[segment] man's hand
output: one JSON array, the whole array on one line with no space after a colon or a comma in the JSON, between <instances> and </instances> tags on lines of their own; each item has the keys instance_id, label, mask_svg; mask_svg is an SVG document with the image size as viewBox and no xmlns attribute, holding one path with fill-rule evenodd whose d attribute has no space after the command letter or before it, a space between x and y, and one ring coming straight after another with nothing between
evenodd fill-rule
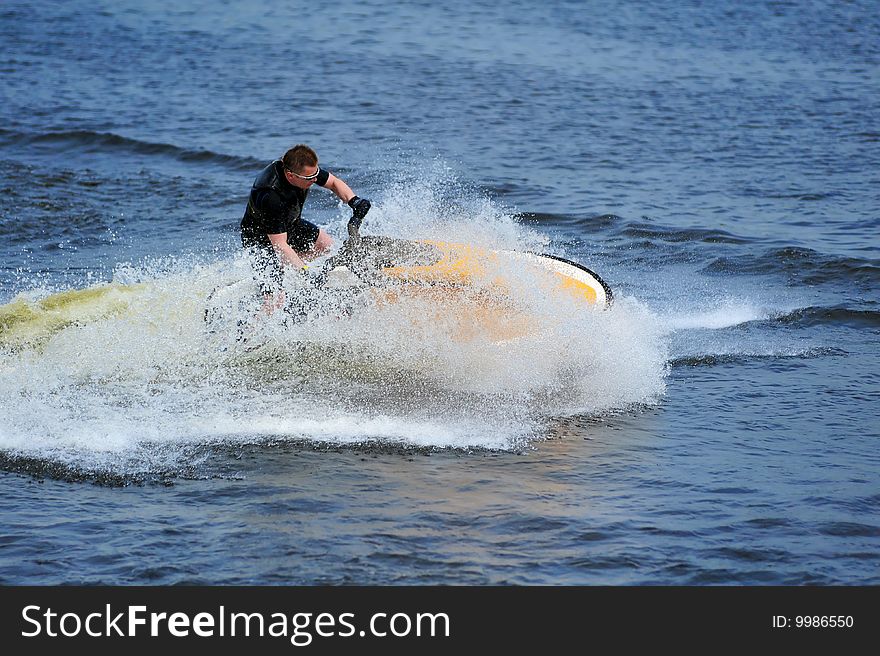
<instances>
[{"instance_id":1,"label":"man's hand","mask_svg":"<svg viewBox=\"0 0 880 656\"><path fill-rule=\"evenodd\" d=\"M300 275L307 285L312 287L316 286L318 276L312 273L312 272L307 264L304 264L299 270Z\"/></svg>"},{"instance_id":2,"label":"man's hand","mask_svg":"<svg viewBox=\"0 0 880 656\"><path fill-rule=\"evenodd\" d=\"M353 209L353 218L357 220L359 224L367 214L371 207L371 202L367 199L362 198L355 196L348 201L348 205Z\"/></svg>"}]
</instances>

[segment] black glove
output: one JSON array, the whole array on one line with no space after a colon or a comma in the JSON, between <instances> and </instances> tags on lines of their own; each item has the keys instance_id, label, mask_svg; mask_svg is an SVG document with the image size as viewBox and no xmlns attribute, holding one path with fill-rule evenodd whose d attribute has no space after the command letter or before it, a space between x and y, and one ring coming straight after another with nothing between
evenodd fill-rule
<instances>
[{"instance_id":1,"label":"black glove","mask_svg":"<svg viewBox=\"0 0 880 656\"><path fill-rule=\"evenodd\" d=\"M353 210L353 218L357 220L359 224L367 214L371 207L371 202L367 199L365 199L355 196L347 203Z\"/></svg>"}]
</instances>

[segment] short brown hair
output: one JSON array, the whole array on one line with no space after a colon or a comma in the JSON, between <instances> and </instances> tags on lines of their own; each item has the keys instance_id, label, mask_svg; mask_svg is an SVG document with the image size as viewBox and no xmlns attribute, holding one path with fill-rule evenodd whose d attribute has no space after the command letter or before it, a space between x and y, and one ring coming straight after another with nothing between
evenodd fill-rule
<instances>
[{"instance_id":1,"label":"short brown hair","mask_svg":"<svg viewBox=\"0 0 880 656\"><path fill-rule=\"evenodd\" d=\"M318 166L318 157L314 150L305 144L298 144L287 151L282 160L284 167L292 172L299 172L305 167Z\"/></svg>"}]
</instances>

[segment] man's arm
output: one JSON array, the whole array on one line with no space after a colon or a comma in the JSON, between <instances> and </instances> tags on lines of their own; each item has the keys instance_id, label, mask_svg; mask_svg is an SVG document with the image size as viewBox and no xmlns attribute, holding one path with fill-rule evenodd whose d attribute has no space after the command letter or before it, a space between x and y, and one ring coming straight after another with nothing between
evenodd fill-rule
<instances>
[{"instance_id":1,"label":"man's arm","mask_svg":"<svg viewBox=\"0 0 880 656\"><path fill-rule=\"evenodd\" d=\"M274 250L280 259L282 263L292 267L298 270L302 269L306 266L303 260L292 248L287 242L287 232L282 233L270 234L267 235Z\"/></svg>"},{"instance_id":2,"label":"man's arm","mask_svg":"<svg viewBox=\"0 0 880 656\"><path fill-rule=\"evenodd\" d=\"M353 209L353 214L348 224L349 235L352 237L358 236L361 223L371 207L371 202L367 199L356 196L347 184L340 179L327 172L328 178L325 187L330 189L342 200Z\"/></svg>"},{"instance_id":3,"label":"man's arm","mask_svg":"<svg viewBox=\"0 0 880 656\"><path fill-rule=\"evenodd\" d=\"M344 202L348 204L351 199L355 197L354 193L348 185L342 180L331 173L329 175L328 180L324 187L332 191Z\"/></svg>"}]
</instances>

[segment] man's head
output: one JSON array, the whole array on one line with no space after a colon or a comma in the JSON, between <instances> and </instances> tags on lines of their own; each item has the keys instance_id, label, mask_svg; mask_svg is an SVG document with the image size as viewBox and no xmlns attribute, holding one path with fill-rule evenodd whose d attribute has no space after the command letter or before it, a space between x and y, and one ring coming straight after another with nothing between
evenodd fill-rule
<instances>
[{"instance_id":1,"label":"man's head","mask_svg":"<svg viewBox=\"0 0 880 656\"><path fill-rule=\"evenodd\" d=\"M314 150L305 144L298 144L286 152L282 160L286 179L293 185L302 188L307 188L315 181L320 170L318 166L318 157Z\"/></svg>"}]
</instances>

